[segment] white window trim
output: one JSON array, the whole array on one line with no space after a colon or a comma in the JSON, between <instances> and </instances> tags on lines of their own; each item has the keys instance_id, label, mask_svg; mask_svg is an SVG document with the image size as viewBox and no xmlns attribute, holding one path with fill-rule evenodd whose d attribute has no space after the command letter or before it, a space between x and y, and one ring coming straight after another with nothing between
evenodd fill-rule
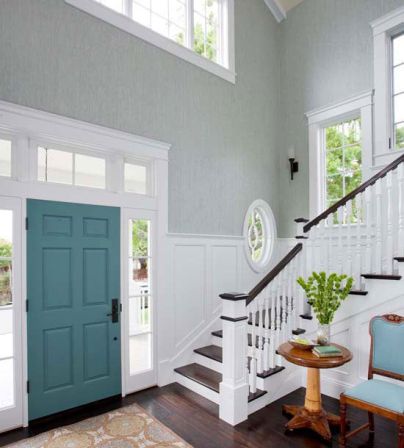
<instances>
[{"instance_id":1,"label":"white window trim","mask_svg":"<svg viewBox=\"0 0 404 448\"><path fill-rule=\"evenodd\" d=\"M375 108L374 114L375 132L375 164L382 167L392 161L400 155L404 153L404 150L394 150L393 145L392 102L392 83L391 60L391 36L401 31L404 31L404 7L399 8L372 22L371 26L373 30L374 48L374 68Z\"/></svg>"},{"instance_id":2,"label":"white window trim","mask_svg":"<svg viewBox=\"0 0 404 448\"><path fill-rule=\"evenodd\" d=\"M276 238L277 240L277 227L275 218L271 208L267 202L261 199L257 199L249 206L244 219L243 231L245 255L248 263L252 270L258 273L264 272L269 266L274 249ZM265 229L264 230L264 234L266 238L266 246L262 259L257 262L253 261L250 253L248 241L248 224L249 218L254 209L259 208L262 212L262 216Z\"/></svg>"},{"instance_id":3,"label":"white window trim","mask_svg":"<svg viewBox=\"0 0 404 448\"><path fill-rule=\"evenodd\" d=\"M234 0L223 0L223 8L227 9L227 14L222 14L223 18L221 42L224 42L224 66L216 63L198 54L191 49L181 45L170 39L138 23L129 17L119 13L93 0L65 0L65 2L116 27L174 55L219 77L234 84L236 80L234 48Z\"/></svg>"},{"instance_id":4,"label":"white window trim","mask_svg":"<svg viewBox=\"0 0 404 448\"><path fill-rule=\"evenodd\" d=\"M305 116L308 118L309 132L309 162L310 218L314 218L324 210L325 196L325 155L323 151L322 138L322 130L326 127L351 118L360 117L361 121L362 168L363 181L371 176L372 168L372 146L373 141L372 130L372 92L366 92L357 96L353 97L334 105L328 106L308 112Z\"/></svg>"}]
</instances>

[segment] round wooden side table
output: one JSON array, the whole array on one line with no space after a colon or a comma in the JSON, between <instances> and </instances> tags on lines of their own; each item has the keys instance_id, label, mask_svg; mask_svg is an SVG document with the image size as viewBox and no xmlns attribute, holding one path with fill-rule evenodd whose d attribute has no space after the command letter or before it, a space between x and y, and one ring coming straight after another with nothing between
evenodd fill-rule
<instances>
[{"instance_id":1,"label":"round wooden side table","mask_svg":"<svg viewBox=\"0 0 404 448\"><path fill-rule=\"evenodd\" d=\"M283 405L283 412L290 414L294 417L285 425L286 430L292 430L302 428L310 428L319 434L325 439L329 441L332 437L329 425L340 425L340 417L326 412L322 407L320 385L320 369L327 369L341 366L352 360L352 354L348 349L337 344L331 344L337 347L342 351L342 356L338 357L332 357L320 358L315 355L309 350L303 350L295 348L287 342L278 347L278 353L291 363L307 368L307 385L304 406Z\"/></svg>"}]
</instances>

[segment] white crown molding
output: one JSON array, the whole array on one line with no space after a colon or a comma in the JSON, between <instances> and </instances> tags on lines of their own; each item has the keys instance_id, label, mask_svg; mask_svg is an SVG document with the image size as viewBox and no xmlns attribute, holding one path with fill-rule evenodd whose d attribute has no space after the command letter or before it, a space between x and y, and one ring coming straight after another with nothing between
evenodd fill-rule
<instances>
[{"instance_id":1,"label":"white crown molding","mask_svg":"<svg viewBox=\"0 0 404 448\"><path fill-rule=\"evenodd\" d=\"M315 109L310 111L305 114L308 120L309 124L317 123L325 121L330 118L350 112L356 109L359 109L368 105L371 105L373 101L373 91L367 91L345 99L337 103L327 105L327 106Z\"/></svg>"},{"instance_id":2,"label":"white crown molding","mask_svg":"<svg viewBox=\"0 0 404 448\"><path fill-rule=\"evenodd\" d=\"M371 28L373 29L373 33L375 36L385 32L403 24L404 16L404 6L396 9L390 12L383 16L376 19L370 23Z\"/></svg>"},{"instance_id":3,"label":"white crown molding","mask_svg":"<svg viewBox=\"0 0 404 448\"><path fill-rule=\"evenodd\" d=\"M167 160L170 144L156 140L93 124L27 107L4 101L0 101L0 130L9 130L29 133L32 138L39 139L47 137L52 138L60 138L61 142L66 140L66 129L69 129L69 137L66 143L79 144L84 141L89 142L97 148L101 149L105 148L120 152L131 153L141 157Z\"/></svg>"},{"instance_id":4,"label":"white crown molding","mask_svg":"<svg viewBox=\"0 0 404 448\"><path fill-rule=\"evenodd\" d=\"M286 12L279 2L279 0L264 0L267 6L270 10L277 21L279 23L286 19Z\"/></svg>"}]
</instances>

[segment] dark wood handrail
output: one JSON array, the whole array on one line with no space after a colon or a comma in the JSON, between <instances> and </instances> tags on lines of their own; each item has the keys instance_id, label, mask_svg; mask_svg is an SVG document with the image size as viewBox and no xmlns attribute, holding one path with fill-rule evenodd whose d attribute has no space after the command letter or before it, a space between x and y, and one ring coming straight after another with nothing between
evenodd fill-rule
<instances>
[{"instance_id":1,"label":"dark wood handrail","mask_svg":"<svg viewBox=\"0 0 404 448\"><path fill-rule=\"evenodd\" d=\"M249 298L245 301L247 305L253 301L275 277L279 274L302 249L304 244L298 242L293 248L265 277L248 293Z\"/></svg>"},{"instance_id":2,"label":"dark wood handrail","mask_svg":"<svg viewBox=\"0 0 404 448\"><path fill-rule=\"evenodd\" d=\"M338 208L346 204L350 200L354 198L360 193L366 190L370 186L376 183L376 181L386 176L389 172L393 170L404 161L404 154L403 154L372 177L358 187L343 198L341 199L308 223L303 227L303 231L306 233L314 226L318 224L325 219L331 214L336 212Z\"/></svg>"}]
</instances>

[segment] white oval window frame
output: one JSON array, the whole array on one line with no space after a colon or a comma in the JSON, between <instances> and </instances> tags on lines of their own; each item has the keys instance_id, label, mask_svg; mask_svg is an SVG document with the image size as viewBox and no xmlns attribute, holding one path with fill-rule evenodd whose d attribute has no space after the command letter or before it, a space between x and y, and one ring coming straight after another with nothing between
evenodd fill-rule
<instances>
[{"instance_id":1,"label":"white oval window frame","mask_svg":"<svg viewBox=\"0 0 404 448\"><path fill-rule=\"evenodd\" d=\"M255 272L260 273L264 271L268 266L272 256L277 236L277 230L275 218L271 208L267 202L261 199L257 199L250 205L245 215L243 228L244 246L244 250L247 261L249 265ZM250 252L248 237L248 224L249 218L254 209L259 209L262 219L264 227L265 242L264 253L260 260L257 262L252 259Z\"/></svg>"}]
</instances>

